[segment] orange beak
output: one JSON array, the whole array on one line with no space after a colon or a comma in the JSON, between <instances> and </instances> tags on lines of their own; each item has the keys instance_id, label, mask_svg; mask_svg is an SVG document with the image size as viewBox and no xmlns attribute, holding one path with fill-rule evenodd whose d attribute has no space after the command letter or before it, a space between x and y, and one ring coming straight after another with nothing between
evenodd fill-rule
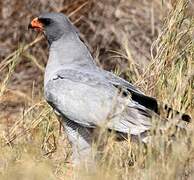
<instances>
[{"instance_id":1,"label":"orange beak","mask_svg":"<svg viewBox=\"0 0 194 180\"><path fill-rule=\"evenodd\" d=\"M43 31L44 27L43 29L43 24L39 21L37 17L33 19L29 25L28 28L31 28L37 31Z\"/></svg>"}]
</instances>

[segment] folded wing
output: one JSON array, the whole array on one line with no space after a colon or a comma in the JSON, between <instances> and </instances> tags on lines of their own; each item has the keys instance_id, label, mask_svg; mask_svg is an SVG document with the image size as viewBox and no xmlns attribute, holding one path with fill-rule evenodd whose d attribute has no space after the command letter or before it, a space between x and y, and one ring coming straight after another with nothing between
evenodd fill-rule
<instances>
[{"instance_id":1,"label":"folded wing","mask_svg":"<svg viewBox=\"0 0 194 180\"><path fill-rule=\"evenodd\" d=\"M145 107L131 99L131 93L126 94L123 90L117 87L105 78L97 73L88 71L86 72L70 69L72 70L65 70L59 71L56 75L56 77L50 80L45 87L45 95L47 100L51 106L61 114L67 118L85 127L93 128L97 126L101 126L105 125L107 128L116 130L117 131L125 133L129 133L137 135L151 128L151 124L150 120L153 113Z\"/></svg>"}]
</instances>

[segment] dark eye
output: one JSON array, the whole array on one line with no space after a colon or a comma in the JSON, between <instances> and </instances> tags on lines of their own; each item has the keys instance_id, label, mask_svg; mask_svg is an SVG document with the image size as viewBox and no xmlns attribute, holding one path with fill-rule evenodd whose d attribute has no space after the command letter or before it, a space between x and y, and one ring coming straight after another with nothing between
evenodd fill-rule
<instances>
[{"instance_id":1,"label":"dark eye","mask_svg":"<svg viewBox=\"0 0 194 180\"><path fill-rule=\"evenodd\" d=\"M48 18L39 18L39 21L45 25L46 26L50 25L52 22L52 20Z\"/></svg>"}]
</instances>

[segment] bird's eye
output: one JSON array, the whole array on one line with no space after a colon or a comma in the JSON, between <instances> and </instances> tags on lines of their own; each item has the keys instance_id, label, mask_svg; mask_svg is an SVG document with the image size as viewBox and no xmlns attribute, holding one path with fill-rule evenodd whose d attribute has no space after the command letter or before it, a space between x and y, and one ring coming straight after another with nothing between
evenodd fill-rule
<instances>
[{"instance_id":1,"label":"bird's eye","mask_svg":"<svg viewBox=\"0 0 194 180\"><path fill-rule=\"evenodd\" d=\"M52 20L48 18L39 18L39 21L45 25L46 26L50 25L52 22Z\"/></svg>"}]
</instances>

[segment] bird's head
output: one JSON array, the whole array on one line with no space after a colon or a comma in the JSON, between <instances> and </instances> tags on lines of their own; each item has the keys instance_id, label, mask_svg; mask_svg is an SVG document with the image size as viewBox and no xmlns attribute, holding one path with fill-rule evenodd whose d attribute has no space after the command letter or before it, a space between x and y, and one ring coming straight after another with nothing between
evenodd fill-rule
<instances>
[{"instance_id":1,"label":"bird's head","mask_svg":"<svg viewBox=\"0 0 194 180\"><path fill-rule=\"evenodd\" d=\"M60 13L44 13L39 16L33 19L29 25L29 28L33 29L39 32L43 32L47 39L50 45L53 41L55 41L59 39L64 35L68 35L70 33L76 33L76 29L70 21L64 14Z\"/></svg>"}]
</instances>

